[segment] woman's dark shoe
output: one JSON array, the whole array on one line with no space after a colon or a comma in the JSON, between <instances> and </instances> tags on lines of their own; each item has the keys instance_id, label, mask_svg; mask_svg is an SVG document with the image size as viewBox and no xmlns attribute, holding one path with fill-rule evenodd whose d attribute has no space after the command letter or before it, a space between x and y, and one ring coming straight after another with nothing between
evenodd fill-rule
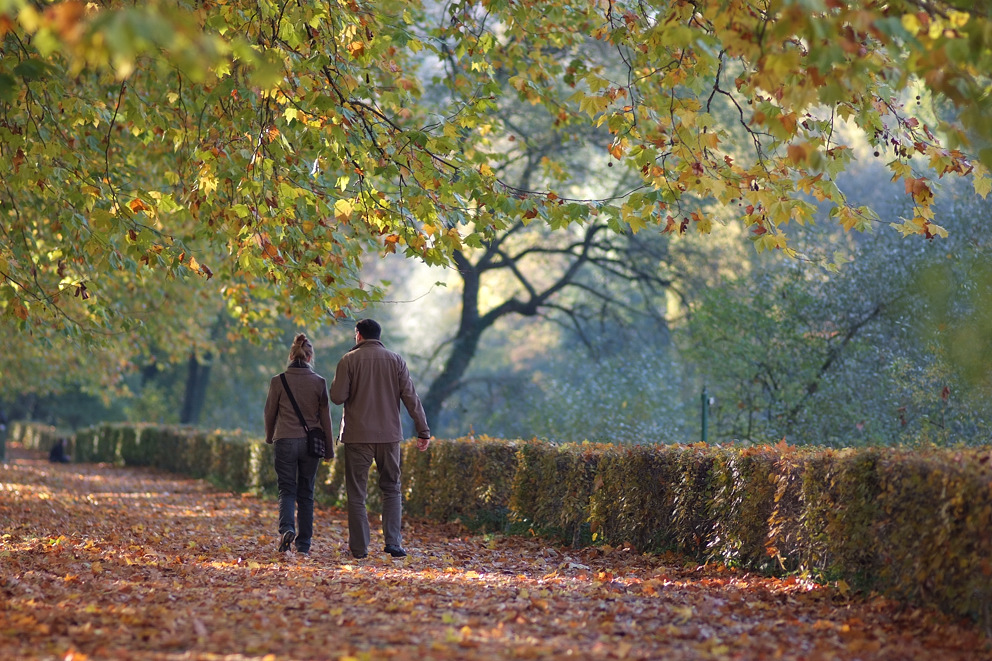
<instances>
[{"instance_id":1,"label":"woman's dark shoe","mask_svg":"<svg viewBox=\"0 0 992 661\"><path fill-rule=\"evenodd\" d=\"M295 538L295 533L292 531L287 531L282 534L280 543L278 549L279 552L285 552L289 550L292 543Z\"/></svg>"},{"instance_id":2,"label":"woman's dark shoe","mask_svg":"<svg viewBox=\"0 0 992 661\"><path fill-rule=\"evenodd\" d=\"M408 556L405 550L399 546L393 545L385 545L384 551L392 556L397 558L402 557Z\"/></svg>"}]
</instances>

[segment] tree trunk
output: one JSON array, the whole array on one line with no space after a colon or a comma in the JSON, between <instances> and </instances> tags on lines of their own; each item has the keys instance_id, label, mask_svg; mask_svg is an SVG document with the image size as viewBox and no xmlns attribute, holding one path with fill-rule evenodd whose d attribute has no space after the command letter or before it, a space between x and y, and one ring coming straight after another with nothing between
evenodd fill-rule
<instances>
[{"instance_id":1,"label":"tree trunk","mask_svg":"<svg viewBox=\"0 0 992 661\"><path fill-rule=\"evenodd\" d=\"M485 328L480 321L478 306L478 297L480 285L480 271L460 253L456 253L454 257L463 281L462 302L462 312L458 330L454 339L452 349L439 376L432 382L422 402L429 423L435 428L440 428L440 417L444 401L458 388L459 384L476 352L481 335Z\"/></svg>"},{"instance_id":2,"label":"tree trunk","mask_svg":"<svg viewBox=\"0 0 992 661\"><path fill-rule=\"evenodd\" d=\"M210 353L204 355L204 362L199 361L194 351L189 357L186 385L183 405L180 417L180 424L194 425L199 423L208 386L211 368Z\"/></svg>"},{"instance_id":3,"label":"tree trunk","mask_svg":"<svg viewBox=\"0 0 992 661\"><path fill-rule=\"evenodd\" d=\"M431 384L426 395L422 401L429 424L434 428L440 428L440 417L444 401L456 391L476 352L481 334L484 329L479 324L470 328L460 327L449 356L441 373Z\"/></svg>"}]
</instances>

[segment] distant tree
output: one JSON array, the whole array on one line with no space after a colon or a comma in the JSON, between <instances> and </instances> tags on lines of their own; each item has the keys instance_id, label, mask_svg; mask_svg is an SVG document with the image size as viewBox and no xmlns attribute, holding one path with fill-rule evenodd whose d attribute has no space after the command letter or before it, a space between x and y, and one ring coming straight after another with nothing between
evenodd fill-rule
<instances>
[{"instance_id":1,"label":"distant tree","mask_svg":"<svg viewBox=\"0 0 992 661\"><path fill-rule=\"evenodd\" d=\"M618 338L633 318L667 340L664 300L671 283L667 262L669 239L655 228L640 233L615 231L608 218L594 218L552 229L535 221L538 211L533 208L502 229L496 230L475 249L467 246L452 253L453 269L458 275L459 313L457 325L439 353L441 364L422 399L429 420L440 421L444 402L460 389L478 351L483 335L501 321L513 317L542 317L563 327L570 340L582 344L586 354L595 357L602 326L614 328ZM571 129L517 101L507 100L493 108L493 117L509 131L502 161L493 172L502 181L511 182L522 197L533 189L565 184L577 194L592 191L609 197L608 190L623 190L633 185L628 174L611 172L608 153L609 132L598 128Z\"/></svg>"},{"instance_id":2,"label":"distant tree","mask_svg":"<svg viewBox=\"0 0 992 661\"><path fill-rule=\"evenodd\" d=\"M987 317L992 288L984 226L989 204L960 189L937 205L936 217L951 219L960 230L947 240L922 245L904 242L887 233L866 234L852 246L850 259L834 273L797 262L768 266L710 289L697 303L686 326L676 331L677 345L718 403L712 412L712 437L721 439L776 440L785 437L789 442L840 445L917 442L985 442L992 431L992 394L987 375L992 372L992 337ZM885 185L866 170L861 195L886 196Z\"/></svg>"},{"instance_id":3,"label":"distant tree","mask_svg":"<svg viewBox=\"0 0 992 661\"><path fill-rule=\"evenodd\" d=\"M542 242L532 237L514 246L514 238L527 230L522 220L474 254L455 252L453 256L461 282L460 316L441 370L432 381L422 400L429 419L438 419L445 400L459 388L479 345L483 333L507 316L546 316L568 327L573 338L585 342L587 350L595 346L587 335L603 326L619 328L630 323L630 315L643 317L636 323L647 323L651 332L668 336L663 305L665 292L671 283L662 256L652 252L665 243L639 244L637 238L611 233L604 223L592 223L546 236ZM616 291L615 280L622 280L632 291L639 286L643 292L643 300L633 301ZM486 309L480 295L486 285L485 279L501 275L506 279L490 289Z\"/></svg>"}]
</instances>

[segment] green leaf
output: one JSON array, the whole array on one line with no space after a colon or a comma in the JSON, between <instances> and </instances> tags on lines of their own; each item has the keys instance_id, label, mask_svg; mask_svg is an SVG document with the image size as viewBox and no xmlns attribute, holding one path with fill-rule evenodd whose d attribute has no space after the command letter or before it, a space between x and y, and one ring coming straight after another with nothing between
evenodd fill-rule
<instances>
[{"instance_id":1,"label":"green leaf","mask_svg":"<svg viewBox=\"0 0 992 661\"><path fill-rule=\"evenodd\" d=\"M3 101L7 103L13 103L17 96L19 87L16 81L12 76L2 73L0 73L0 101Z\"/></svg>"},{"instance_id":2,"label":"green leaf","mask_svg":"<svg viewBox=\"0 0 992 661\"><path fill-rule=\"evenodd\" d=\"M13 69L13 73L25 79L26 81L31 82L44 79L49 73L50 69L47 64L37 59L29 58L18 63Z\"/></svg>"}]
</instances>

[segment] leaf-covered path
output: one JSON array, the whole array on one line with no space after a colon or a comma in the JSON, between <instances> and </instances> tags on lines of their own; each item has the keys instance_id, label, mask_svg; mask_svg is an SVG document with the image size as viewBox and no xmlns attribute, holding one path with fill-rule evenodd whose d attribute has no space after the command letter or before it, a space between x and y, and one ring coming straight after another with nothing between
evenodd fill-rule
<instances>
[{"instance_id":1,"label":"leaf-covered path","mask_svg":"<svg viewBox=\"0 0 992 661\"><path fill-rule=\"evenodd\" d=\"M344 512L318 507L314 549L310 558L275 551L276 506L270 501L218 491L202 482L151 471L82 464L52 465L42 455L13 447L0 471L0 659L92 659L178 660L440 659L920 659L925 661L992 658L989 640L970 624L876 598L862 599L802 580L766 578L717 567L702 567L622 549L556 549L543 540L471 535L456 527L407 520L404 540L411 557L399 561L375 552L360 562L347 555ZM381 548L381 538L373 537L373 551Z\"/></svg>"}]
</instances>

